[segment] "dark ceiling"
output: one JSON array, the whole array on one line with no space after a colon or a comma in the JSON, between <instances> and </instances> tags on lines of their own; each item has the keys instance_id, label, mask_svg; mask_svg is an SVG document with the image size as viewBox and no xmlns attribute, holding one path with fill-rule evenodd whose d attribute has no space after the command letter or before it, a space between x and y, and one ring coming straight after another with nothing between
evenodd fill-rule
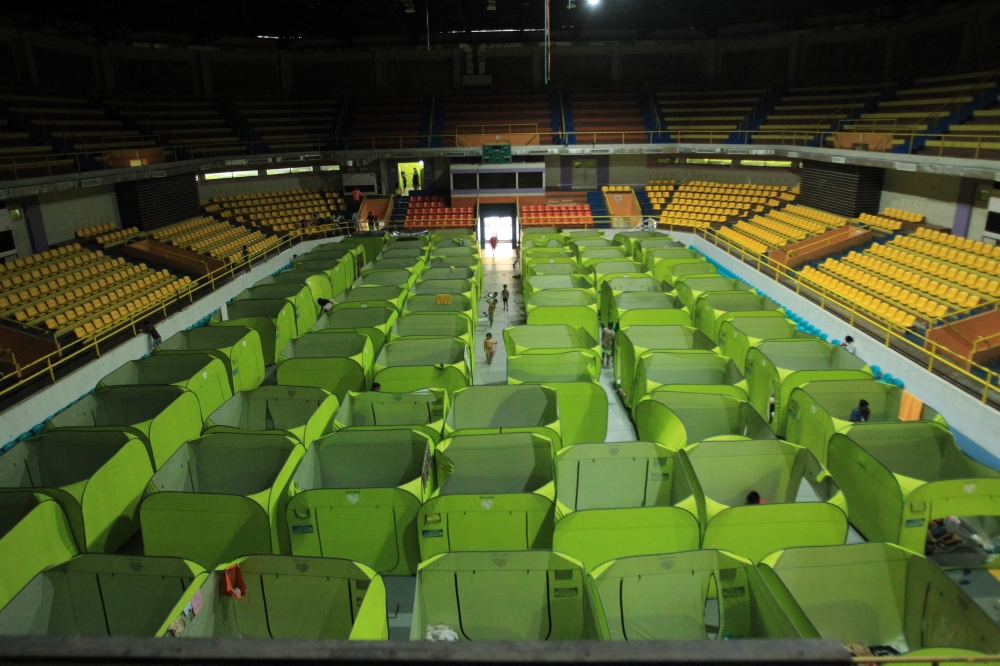
<instances>
[{"instance_id":1,"label":"dark ceiling","mask_svg":"<svg viewBox=\"0 0 1000 666\"><path fill-rule=\"evenodd\" d=\"M301 0L222 2L184 0L142 1L97 0L69 4L38 0L31 2L7 2L0 4L0 15L14 26L106 41L150 41L183 44L230 44L252 38L258 46L307 44L338 47L426 43L428 16L431 43L541 42L546 0ZM552 40L559 41L614 39L633 40L679 38L702 39L732 34L755 34L791 29L882 22L973 3L960 0L953 2L882 0L603 0L592 6L588 0L551 0ZM263 35L280 38L273 41L257 38Z\"/></svg>"}]
</instances>

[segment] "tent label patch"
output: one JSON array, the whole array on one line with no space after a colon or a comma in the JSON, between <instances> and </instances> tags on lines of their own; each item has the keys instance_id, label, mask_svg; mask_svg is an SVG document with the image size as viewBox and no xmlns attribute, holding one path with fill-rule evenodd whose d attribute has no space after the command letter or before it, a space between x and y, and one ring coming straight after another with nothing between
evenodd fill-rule
<instances>
[{"instance_id":1,"label":"tent label patch","mask_svg":"<svg viewBox=\"0 0 1000 666\"><path fill-rule=\"evenodd\" d=\"M313 525L309 524L305 525L296 525L292 526L293 533L298 534L308 534L314 532Z\"/></svg>"},{"instance_id":2,"label":"tent label patch","mask_svg":"<svg viewBox=\"0 0 1000 666\"><path fill-rule=\"evenodd\" d=\"M443 537L443 529L434 529L432 530L422 530L421 534L425 538L438 538Z\"/></svg>"},{"instance_id":3,"label":"tent label patch","mask_svg":"<svg viewBox=\"0 0 1000 666\"><path fill-rule=\"evenodd\" d=\"M744 586L737 586L723 589L723 596L726 598L739 597L744 596L746 592Z\"/></svg>"},{"instance_id":4,"label":"tent label patch","mask_svg":"<svg viewBox=\"0 0 1000 666\"><path fill-rule=\"evenodd\" d=\"M558 598L563 597L574 597L578 596L579 592L579 588L575 587L570 588L554 588L554 596Z\"/></svg>"},{"instance_id":5,"label":"tent label patch","mask_svg":"<svg viewBox=\"0 0 1000 666\"><path fill-rule=\"evenodd\" d=\"M913 518L905 520L905 527L907 528L922 527L925 523L925 518Z\"/></svg>"}]
</instances>

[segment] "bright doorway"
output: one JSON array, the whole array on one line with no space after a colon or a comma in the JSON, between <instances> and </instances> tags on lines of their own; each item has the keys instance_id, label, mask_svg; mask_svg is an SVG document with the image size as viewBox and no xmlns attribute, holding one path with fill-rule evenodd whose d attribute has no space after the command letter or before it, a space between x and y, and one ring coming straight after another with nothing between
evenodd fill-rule
<instances>
[{"instance_id":1,"label":"bright doorway","mask_svg":"<svg viewBox=\"0 0 1000 666\"><path fill-rule=\"evenodd\" d=\"M499 244L512 246L516 235L515 222L516 204L480 204L479 208L480 222L478 226L480 248L489 248L489 239L496 235Z\"/></svg>"},{"instance_id":2,"label":"bright doorway","mask_svg":"<svg viewBox=\"0 0 1000 666\"><path fill-rule=\"evenodd\" d=\"M424 161L417 162L402 162L397 164L396 175L396 184L392 186L395 189L398 185L401 194L405 196L414 190L421 190L426 188L426 184L424 180Z\"/></svg>"}]
</instances>

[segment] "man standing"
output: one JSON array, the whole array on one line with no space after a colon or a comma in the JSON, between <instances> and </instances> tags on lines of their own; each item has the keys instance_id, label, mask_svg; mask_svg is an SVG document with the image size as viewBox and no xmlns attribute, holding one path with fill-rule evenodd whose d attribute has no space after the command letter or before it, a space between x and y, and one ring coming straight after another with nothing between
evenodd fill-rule
<instances>
[{"instance_id":1,"label":"man standing","mask_svg":"<svg viewBox=\"0 0 1000 666\"><path fill-rule=\"evenodd\" d=\"M420 189L420 175L417 168L413 168L412 177L413 189L418 190Z\"/></svg>"},{"instance_id":2,"label":"man standing","mask_svg":"<svg viewBox=\"0 0 1000 666\"><path fill-rule=\"evenodd\" d=\"M613 361L613 354L615 339L615 332L607 322L601 330L602 367L608 368L612 367Z\"/></svg>"},{"instance_id":3,"label":"man standing","mask_svg":"<svg viewBox=\"0 0 1000 666\"><path fill-rule=\"evenodd\" d=\"M405 172L400 173L403 193L406 194L408 189L408 181Z\"/></svg>"},{"instance_id":4,"label":"man standing","mask_svg":"<svg viewBox=\"0 0 1000 666\"><path fill-rule=\"evenodd\" d=\"M510 295L506 283L502 288L501 296L503 304L503 310L508 312L508 303Z\"/></svg>"}]
</instances>

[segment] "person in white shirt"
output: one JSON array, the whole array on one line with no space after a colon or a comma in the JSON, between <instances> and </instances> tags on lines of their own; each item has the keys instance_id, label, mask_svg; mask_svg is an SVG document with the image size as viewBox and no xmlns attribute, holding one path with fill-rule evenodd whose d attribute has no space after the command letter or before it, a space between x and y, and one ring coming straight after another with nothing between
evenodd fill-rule
<instances>
[{"instance_id":1,"label":"person in white shirt","mask_svg":"<svg viewBox=\"0 0 1000 666\"><path fill-rule=\"evenodd\" d=\"M840 346L845 349L852 354L856 354L856 345L852 336L846 336L844 342L842 342Z\"/></svg>"}]
</instances>

